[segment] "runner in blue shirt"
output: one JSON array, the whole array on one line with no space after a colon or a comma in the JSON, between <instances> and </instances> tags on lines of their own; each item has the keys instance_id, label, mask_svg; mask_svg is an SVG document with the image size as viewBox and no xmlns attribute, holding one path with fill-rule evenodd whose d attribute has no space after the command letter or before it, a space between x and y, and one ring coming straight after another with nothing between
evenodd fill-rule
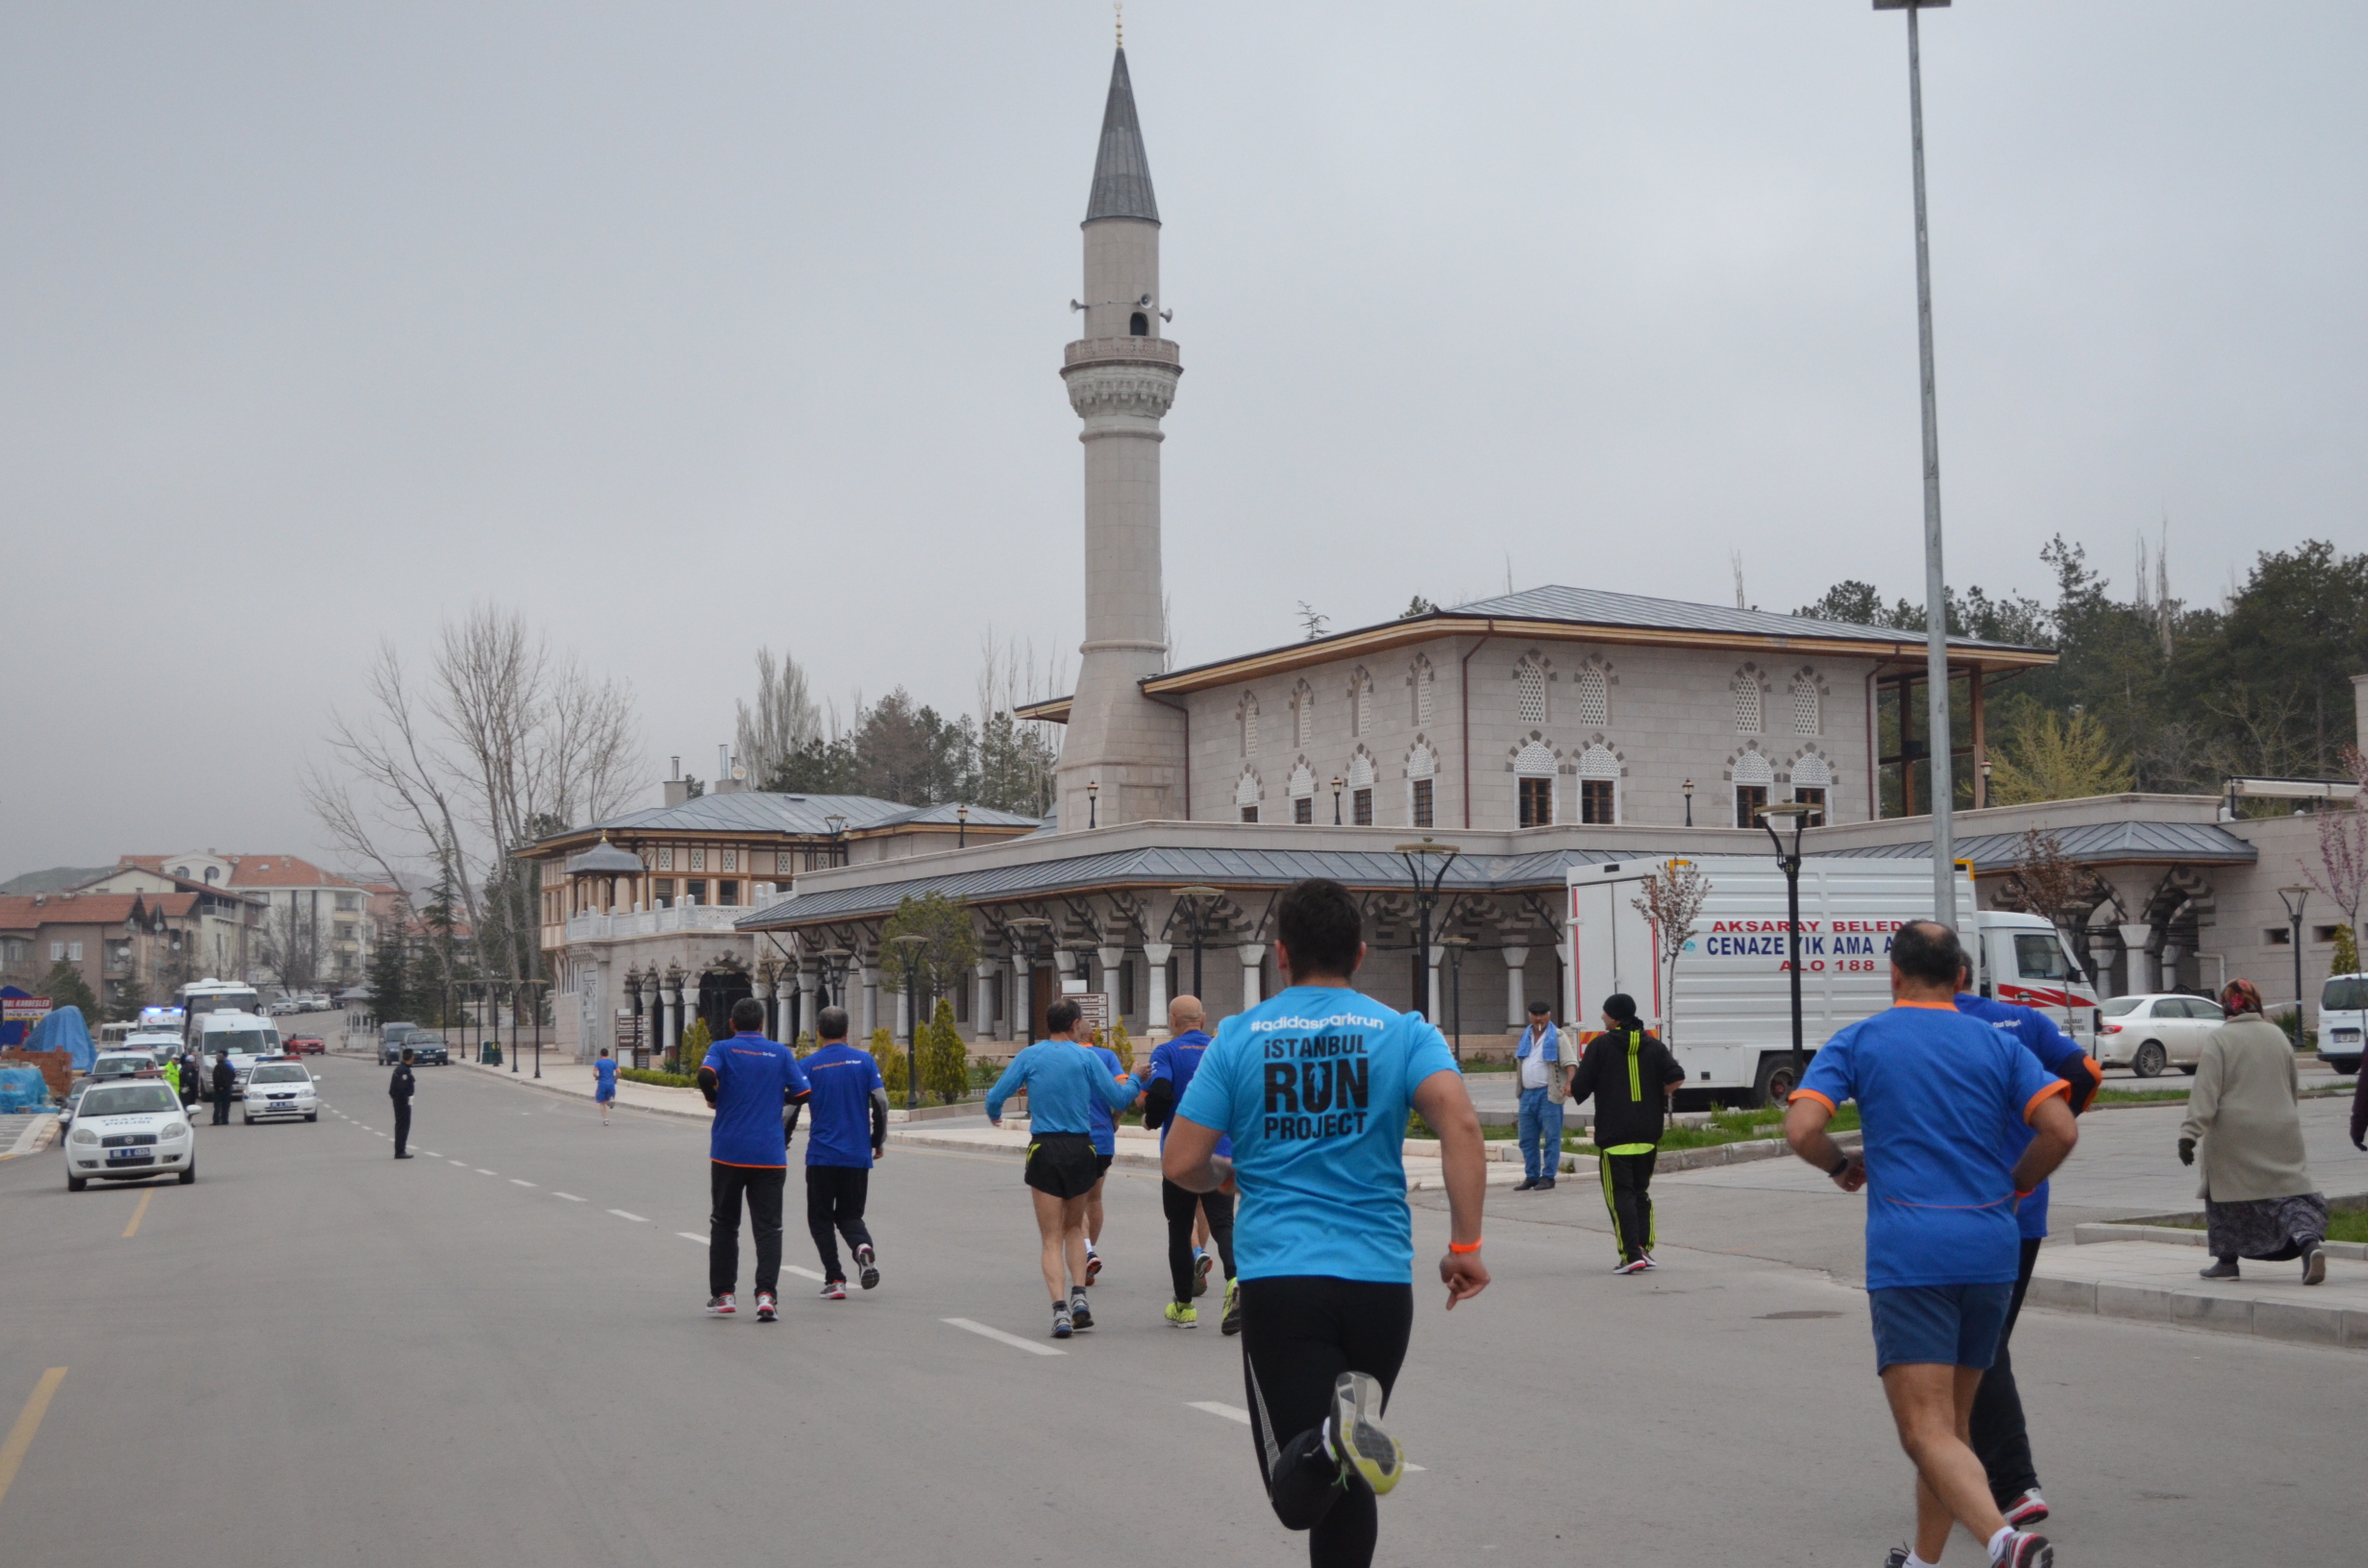
<instances>
[{"instance_id":1,"label":"runner in blue shirt","mask_svg":"<svg viewBox=\"0 0 2368 1568\"><path fill-rule=\"evenodd\" d=\"M1361 1568L1371 1561L1377 1535L1376 1495L1392 1490L1404 1470L1402 1448L1377 1423L1406 1353L1413 1315L1413 1238L1402 1149L1411 1106L1439 1133L1451 1215L1450 1243L1439 1266L1450 1309L1490 1283L1479 1255L1486 1165L1479 1125L1453 1057L1440 1032L1418 1015L1402 1014L1350 988L1367 953L1357 901L1336 881L1295 883L1277 903L1275 956L1292 983L1277 995L1223 1021L1176 1110L1162 1158L1166 1178L1191 1192L1239 1188L1238 1243L1246 1380L1254 1438L1271 1507L1287 1529L1309 1531L1309 1560L1319 1568ZM1223 1137L1233 1141L1229 1160L1215 1152Z\"/></svg>"},{"instance_id":2,"label":"runner in blue shirt","mask_svg":"<svg viewBox=\"0 0 2368 1568\"><path fill-rule=\"evenodd\" d=\"M1196 1215L1201 1216L1224 1268L1227 1283L1220 1327L1226 1335L1238 1335L1241 1325L1234 1237L1234 1201L1224 1190L1195 1193L1162 1176L1162 1205L1168 1232L1168 1256L1173 1296L1164 1311L1168 1323L1188 1330L1198 1325L1194 1298L1206 1292L1212 1259L1195 1243ZM1147 1079L1145 1125L1159 1129L1164 1151L1172 1114L1201 1066L1211 1040L1201 1027L1206 1016L1199 998L1181 994L1171 1003L1169 1017L1172 1037L1153 1049ZM1231 1158L1231 1139L1220 1137L1215 1152L1219 1158Z\"/></svg>"},{"instance_id":3,"label":"runner in blue shirt","mask_svg":"<svg viewBox=\"0 0 2368 1568\"><path fill-rule=\"evenodd\" d=\"M1023 1179L1030 1188L1042 1242L1040 1264L1053 1303L1053 1337L1062 1338L1094 1325L1085 1285L1088 1278L1084 1232L1086 1199L1100 1179L1101 1169L1094 1147L1092 1108L1097 1102L1116 1112L1133 1103L1140 1088L1074 1038L1082 1016L1076 1003L1062 998L1046 1009L1047 1038L1017 1053L987 1096L985 1108L992 1124L1000 1127L1003 1105L1024 1088L1029 1095L1030 1138Z\"/></svg>"},{"instance_id":4,"label":"runner in blue shirt","mask_svg":"<svg viewBox=\"0 0 2368 1568\"><path fill-rule=\"evenodd\" d=\"M596 1064L596 1102L600 1108L603 1126L609 1125L609 1110L616 1097L618 1063L611 1058L607 1048L603 1046Z\"/></svg>"},{"instance_id":5,"label":"runner in blue shirt","mask_svg":"<svg viewBox=\"0 0 2368 1568\"><path fill-rule=\"evenodd\" d=\"M845 1237L858 1269L861 1287L869 1291L880 1283L874 1243L865 1219L869 1178L874 1163L884 1154L889 1105L882 1076L873 1057L847 1044L851 1018L842 1007L822 1008L814 1023L822 1044L799 1064L811 1086L812 1121L806 1154L807 1221L826 1273L821 1295L827 1300L846 1300L846 1278L835 1237ZM789 1117L793 1135L799 1113L794 1108Z\"/></svg>"},{"instance_id":6,"label":"runner in blue shirt","mask_svg":"<svg viewBox=\"0 0 2368 1568\"><path fill-rule=\"evenodd\" d=\"M1933 921L1912 921L1895 934L1890 952L1893 1008L1844 1029L1816 1053L1787 1112L1786 1133L1792 1149L1851 1192L1867 1189L1866 1277L1880 1375L1901 1441L1917 1470L1915 1543L1893 1550L1886 1568L1925 1568L1938 1561L1953 1522L1964 1524L2004 1568L2051 1568L2055 1555L2044 1537L2017 1530L2003 1518L1966 1436L1973 1402L1995 1353L2011 1297L2018 1251L2017 1197L2032 1192L2069 1155L2079 1137L2062 1080L2046 1071L2021 1041L1959 1012L1954 1001L1963 953L1953 931ZM1841 1152L1825 1129L1838 1107L1851 1098L1861 1107L1863 1155ZM2028 1124L2034 1135L2017 1159L2006 1153L2011 1129Z\"/></svg>"},{"instance_id":7,"label":"runner in blue shirt","mask_svg":"<svg viewBox=\"0 0 2368 1568\"><path fill-rule=\"evenodd\" d=\"M1994 1500L2009 1523L2020 1529L2045 1520L2050 1512L2039 1486L2010 1357L2010 1341L2047 1229L2049 1187L2045 1182L2017 1204L2021 1260L1995 1360L1984 1379L1970 1417L1970 1442L1984 1465ZM2013 1038L2047 1070L2070 1084L2069 1103L2076 1116L2084 1112L2102 1080L2099 1065L2043 1013L1974 994L1971 957L1967 954L1957 982L1956 1009ZM2009 1160L2018 1160L2033 1135L2019 1122L2007 1130L2002 1151Z\"/></svg>"},{"instance_id":8,"label":"runner in blue shirt","mask_svg":"<svg viewBox=\"0 0 2368 1568\"><path fill-rule=\"evenodd\" d=\"M710 1315L733 1315L738 1260L738 1234L742 1197L746 1197L756 1258L754 1280L758 1321L771 1323L777 1317L777 1286L782 1239L782 1206L787 1162L786 1106L803 1101L811 1090L791 1050L762 1035L765 1004L752 996L735 1002L730 1017L736 1034L712 1045L695 1079L715 1114L711 1135L711 1213L709 1244Z\"/></svg>"},{"instance_id":9,"label":"runner in blue shirt","mask_svg":"<svg viewBox=\"0 0 2368 1568\"><path fill-rule=\"evenodd\" d=\"M1085 1284L1093 1286L1103 1266L1098 1252L1098 1238L1104 1219L1102 1195L1108 1170L1114 1161L1118 1112L1098 1097L1089 1103L1091 1125L1090 1137L1096 1157L1097 1178L1085 1200L1084 1230L1086 1256ZM1114 1078L1124 1075L1124 1066L1115 1051L1108 1046L1088 1042L1086 1048L1101 1062Z\"/></svg>"}]
</instances>

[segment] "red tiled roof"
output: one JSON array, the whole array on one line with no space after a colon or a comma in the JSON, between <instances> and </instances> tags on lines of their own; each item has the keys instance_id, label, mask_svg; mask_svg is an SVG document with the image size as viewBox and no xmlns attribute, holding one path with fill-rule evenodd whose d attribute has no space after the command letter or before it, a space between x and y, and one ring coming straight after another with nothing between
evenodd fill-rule
<instances>
[{"instance_id":1,"label":"red tiled roof","mask_svg":"<svg viewBox=\"0 0 2368 1568\"><path fill-rule=\"evenodd\" d=\"M232 868L229 884L234 887L355 887L358 885L300 858L282 854L255 856L229 856Z\"/></svg>"},{"instance_id":2,"label":"red tiled roof","mask_svg":"<svg viewBox=\"0 0 2368 1568\"><path fill-rule=\"evenodd\" d=\"M122 924L137 909L145 909L143 894L49 895L40 898L19 895L0 900L0 925L12 929L30 929L45 925Z\"/></svg>"}]
</instances>

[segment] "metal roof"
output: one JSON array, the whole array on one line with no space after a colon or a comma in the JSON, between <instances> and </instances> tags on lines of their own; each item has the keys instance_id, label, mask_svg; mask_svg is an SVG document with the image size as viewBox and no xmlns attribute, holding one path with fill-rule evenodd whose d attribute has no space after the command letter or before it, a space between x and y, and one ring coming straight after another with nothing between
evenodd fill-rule
<instances>
[{"instance_id":1,"label":"metal roof","mask_svg":"<svg viewBox=\"0 0 2368 1568\"><path fill-rule=\"evenodd\" d=\"M955 805L917 807L876 797L759 792L706 794L673 805L651 808L572 829L564 837L592 831L649 834L668 832L757 832L827 837L831 831L827 817L843 816L847 832L858 832L901 825L955 825ZM973 805L968 820L972 826L1036 827L1040 819Z\"/></svg>"},{"instance_id":2,"label":"metal roof","mask_svg":"<svg viewBox=\"0 0 2368 1568\"><path fill-rule=\"evenodd\" d=\"M1522 620L1570 621L1592 625L1761 637L1859 640L1887 645L1922 640L1922 632L1813 618L1558 585L1545 585L1443 609L1443 615ZM1952 636L1951 648L2002 649L2017 646Z\"/></svg>"},{"instance_id":3,"label":"metal roof","mask_svg":"<svg viewBox=\"0 0 2368 1568\"><path fill-rule=\"evenodd\" d=\"M2066 857L2089 865L2139 862L2215 863L2252 863L2259 857L2255 845L2215 823L2129 820L2053 830ZM2009 870L2021 858L2024 835L2017 833L1979 835L1955 841L1957 858L1972 861L1978 873ZM1818 852L1859 858L1904 858L1930 857L1930 841Z\"/></svg>"},{"instance_id":4,"label":"metal roof","mask_svg":"<svg viewBox=\"0 0 2368 1568\"><path fill-rule=\"evenodd\" d=\"M565 874L639 875L645 869L640 857L611 844L604 837L598 845L568 859L565 866Z\"/></svg>"},{"instance_id":5,"label":"metal roof","mask_svg":"<svg viewBox=\"0 0 2368 1568\"><path fill-rule=\"evenodd\" d=\"M1160 222L1143 143L1123 47L1115 56L1085 222L1110 218L1129 218Z\"/></svg>"}]
</instances>

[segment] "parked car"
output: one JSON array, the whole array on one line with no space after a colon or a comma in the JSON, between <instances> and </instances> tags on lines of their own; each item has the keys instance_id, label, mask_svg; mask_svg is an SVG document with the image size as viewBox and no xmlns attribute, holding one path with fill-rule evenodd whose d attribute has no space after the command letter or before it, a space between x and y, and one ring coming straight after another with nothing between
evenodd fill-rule
<instances>
[{"instance_id":1,"label":"parked car","mask_svg":"<svg viewBox=\"0 0 2368 1568\"><path fill-rule=\"evenodd\" d=\"M127 1078L138 1077L160 1078L161 1068L156 1054L147 1048L104 1051L97 1055L89 1075L92 1081L103 1083Z\"/></svg>"},{"instance_id":2,"label":"parked car","mask_svg":"<svg viewBox=\"0 0 2368 1568\"><path fill-rule=\"evenodd\" d=\"M92 1080L86 1078L75 1083L65 1097L59 1117L61 1137L69 1131L81 1100L92 1086Z\"/></svg>"},{"instance_id":3,"label":"parked car","mask_svg":"<svg viewBox=\"0 0 2368 1568\"><path fill-rule=\"evenodd\" d=\"M2226 1020L2221 1006L2208 998L2175 993L2142 993L2109 999L2101 1004L2096 1054L2101 1065L2129 1066L2138 1077L2155 1077L2171 1065L2191 1075L2197 1071L2205 1038Z\"/></svg>"},{"instance_id":4,"label":"parked car","mask_svg":"<svg viewBox=\"0 0 2368 1568\"><path fill-rule=\"evenodd\" d=\"M242 1111L245 1123L251 1125L259 1119L300 1116L307 1121L316 1121L318 1113L317 1087L305 1066L293 1061L266 1061L258 1064L249 1078Z\"/></svg>"},{"instance_id":5,"label":"parked car","mask_svg":"<svg viewBox=\"0 0 2368 1568\"><path fill-rule=\"evenodd\" d=\"M407 1022L383 1024L378 1055L379 1066L389 1066L399 1061L401 1048L410 1035L423 1032L421 1026Z\"/></svg>"},{"instance_id":6,"label":"parked car","mask_svg":"<svg viewBox=\"0 0 2368 1568\"><path fill-rule=\"evenodd\" d=\"M292 1056L325 1054L325 1041L321 1037L306 1036L294 1036L284 1041L284 1053Z\"/></svg>"},{"instance_id":7,"label":"parked car","mask_svg":"<svg viewBox=\"0 0 2368 1568\"><path fill-rule=\"evenodd\" d=\"M183 1107L168 1086L157 1081L120 1080L95 1083L87 1090L65 1144L68 1190L83 1191L91 1180L113 1182L147 1179L171 1173L184 1185L194 1182L196 1173L193 1131Z\"/></svg>"},{"instance_id":8,"label":"parked car","mask_svg":"<svg viewBox=\"0 0 2368 1568\"><path fill-rule=\"evenodd\" d=\"M415 1065L449 1065L450 1060L448 1043L440 1035L423 1030L409 1035L401 1043L397 1051L407 1048L412 1052Z\"/></svg>"}]
</instances>

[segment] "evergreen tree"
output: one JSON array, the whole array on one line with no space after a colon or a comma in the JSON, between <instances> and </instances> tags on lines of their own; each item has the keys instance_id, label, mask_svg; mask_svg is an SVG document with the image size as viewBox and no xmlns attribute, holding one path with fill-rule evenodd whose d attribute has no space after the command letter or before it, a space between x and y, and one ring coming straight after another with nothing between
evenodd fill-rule
<instances>
[{"instance_id":1,"label":"evergreen tree","mask_svg":"<svg viewBox=\"0 0 2368 1568\"><path fill-rule=\"evenodd\" d=\"M97 998L76 966L67 960L58 960L40 984L37 994L47 995L54 1009L71 1006L79 1009L86 1022L94 1024L103 1021Z\"/></svg>"},{"instance_id":2,"label":"evergreen tree","mask_svg":"<svg viewBox=\"0 0 2368 1568\"><path fill-rule=\"evenodd\" d=\"M810 1055L819 1047L816 1038L811 1030L800 1032L792 1048L795 1056L802 1059Z\"/></svg>"},{"instance_id":3,"label":"evergreen tree","mask_svg":"<svg viewBox=\"0 0 2368 1568\"><path fill-rule=\"evenodd\" d=\"M888 1096L893 1103L900 1102L905 1096L908 1083L907 1067L903 1054L897 1049L889 1030L883 1027L875 1030L870 1042L870 1051L880 1070Z\"/></svg>"},{"instance_id":4,"label":"evergreen tree","mask_svg":"<svg viewBox=\"0 0 2368 1568\"><path fill-rule=\"evenodd\" d=\"M684 1037L678 1053L674 1070L682 1074L692 1074L703 1065L713 1043L713 1037L704 1017L696 1018Z\"/></svg>"},{"instance_id":5,"label":"evergreen tree","mask_svg":"<svg viewBox=\"0 0 2368 1568\"><path fill-rule=\"evenodd\" d=\"M2330 969L2331 976L2359 973L2359 955L2354 929L2348 924L2338 924Z\"/></svg>"},{"instance_id":6,"label":"evergreen tree","mask_svg":"<svg viewBox=\"0 0 2368 1568\"><path fill-rule=\"evenodd\" d=\"M409 946L398 933L377 943L371 958L368 973L376 1017L382 1023L411 1018L415 1012Z\"/></svg>"},{"instance_id":7,"label":"evergreen tree","mask_svg":"<svg viewBox=\"0 0 2368 1568\"><path fill-rule=\"evenodd\" d=\"M964 1097L969 1088L968 1055L957 1026L951 1002L941 997L928 1030L925 1053L923 1057L923 1086L925 1091L935 1095L944 1103L952 1103Z\"/></svg>"}]
</instances>

